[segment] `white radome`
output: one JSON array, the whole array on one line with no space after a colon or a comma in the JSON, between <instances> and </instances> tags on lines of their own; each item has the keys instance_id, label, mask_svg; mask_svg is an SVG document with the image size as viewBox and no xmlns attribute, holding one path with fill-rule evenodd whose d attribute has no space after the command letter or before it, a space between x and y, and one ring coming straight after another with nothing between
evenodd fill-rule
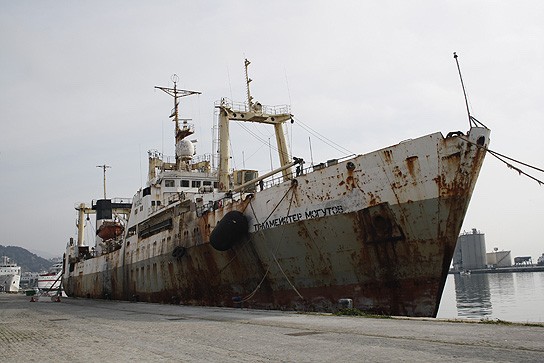
<instances>
[{"instance_id":1,"label":"white radome","mask_svg":"<svg viewBox=\"0 0 544 363\"><path fill-rule=\"evenodd\" d=\"M191 159L194 154L195 150L194 149L194 145L191 141L187 140L181 140L177 143L176 148L176 153L179 157Z\"/></svg>"}]
</instances>

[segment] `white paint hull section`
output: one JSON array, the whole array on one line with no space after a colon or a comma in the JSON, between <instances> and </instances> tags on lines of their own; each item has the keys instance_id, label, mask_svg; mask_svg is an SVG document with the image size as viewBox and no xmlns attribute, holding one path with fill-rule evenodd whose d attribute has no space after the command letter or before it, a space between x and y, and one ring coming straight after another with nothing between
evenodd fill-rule
<instances>
[{"instance_id":1,"label":"white paint hull section","mask_svg":"<svg viewBox=\"0 0 544 363\"><path fill-rule=\"evenodd\" d=\"M0 275L0 281L2 281L3 288L5 292L7 292L14 293L19 291L20 279L20 275L16 274L11 274L13 275Z\"/></svg>"}]
</instances>

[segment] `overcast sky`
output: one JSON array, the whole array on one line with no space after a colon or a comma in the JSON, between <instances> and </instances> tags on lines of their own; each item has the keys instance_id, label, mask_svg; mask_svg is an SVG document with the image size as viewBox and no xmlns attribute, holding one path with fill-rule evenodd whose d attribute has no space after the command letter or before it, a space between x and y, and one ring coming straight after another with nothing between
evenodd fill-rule
<instances>
[{"instance_id":1,"label":"overcast sky","mask_svg":"<svg viewBox=\"0 0 544 363\"><path fill-rule=\"evenodd\" d=\"M95 166L107 163L107 196L131 197L147 178L147 150L156 149L173 156L173 125L168 119L173 101L153 86L171 86L171 75L178 74L181 88L200 91L202 95L182 99L182 117L192 118L197 132L198 153L211 153L213 102L225 97L244 102L245 94L243 59L250 58L253 98L267 105L290 104L297 121L288 130L293 154L315 163L352 153L361 154L434 132L468 131L468 121L453 52L457 51L473 115L491 129L491 149L539 167L544 168L544 3L540 1L119 1L0 1L0 243L61 256L69 237L76 237L74 204L102 197L102 171ZM530 255L535 259L544 252L544 187L512 170L488 154L476 186L463 228L485 232L487 249L512 250L512 256ZM235 166L270 171L269 147L254 139L242 126L232 124L232 150ZM264 140L274 140L272 129L245 126ZM332 147L300 126L306 125L344 148ZM542 180L544 175L525 169Z\"/></svg>"}]
</instances>

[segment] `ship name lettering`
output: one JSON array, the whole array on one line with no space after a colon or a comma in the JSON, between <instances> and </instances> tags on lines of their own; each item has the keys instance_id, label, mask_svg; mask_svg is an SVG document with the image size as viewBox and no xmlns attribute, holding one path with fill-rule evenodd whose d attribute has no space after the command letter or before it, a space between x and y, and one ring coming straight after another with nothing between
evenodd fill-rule
<instances>
[{"instance_id":1,"label":"ship name lettering","mask_svg":"<svg viewBox=\"0 0 544 363\"><path fill-rule=\"evenodd\" d=\"M336 206L329 207L314 209L315 210L310 210L305 212L305 219L309 219L327 216L328 215L334 215L338 214L343 213L343 207L340 205Z\"/></svg>"},{"instance_id":2,"label":"ship name lettering","mask_svg":"<svg viewBox=\"0 0 544 363\"><path fill-rule=\"evenodd\" d=\"M336 206L334 206L323 208L318 208L313 210L305 211L303 215L303 213L297 213L269 220L262 223L253 224L255 231L267 229L280 226L286 224L293 223L305 219L312 219L326 216L330 215L334 215L343 213L343 208L340 204Z\"/></svg>"}]
</instances>

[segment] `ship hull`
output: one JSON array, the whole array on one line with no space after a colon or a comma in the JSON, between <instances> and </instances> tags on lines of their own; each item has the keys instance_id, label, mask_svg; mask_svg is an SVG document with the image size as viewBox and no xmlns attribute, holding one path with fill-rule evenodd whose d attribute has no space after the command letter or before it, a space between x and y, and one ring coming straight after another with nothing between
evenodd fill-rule
<instances>
[{"instance_id":1,"label":"ship hull","mask_svg":"<svg viewBox=\"0 0 544 363\"><path fill-rule=\"evenodd\" d=\"M11 274L9 275L0 275L0 279L3 283L2 288L4 292L15 293L19 291L20 279L20 275L16 274Z\"/></svg>"},{"instance_id":2,"label":"ship hull","mask_svg":"<svg viewBox=\"0 0 544 363\"><path fill-rule=\"evenodd\" d=\"M72 296L184 304L320 311L337 310L339 299L352 299L353 307L380 314L415 316L436 316L455 245L485 153L483 148L488 142L489 130L474 127L466 137L443 138L441 134L433 134L328 166L230 203L203 213L174 205L162 214L171 218L167 228L156 233L127 238L120 249L94 258L67 260L63 282L67 294ZM226 214L233 209L243 213L249 223L249 233L227 251L218 251L209 243L211 232Z\"/></svg>"},{"instance_id":3,"label":"ship hull","mask_svg":"<svg viewBox=\"0 0 544 363\"><path fill-rule=\"evenodd\" d=\"M41 275L38 277L38 281L37 285L38 289L42 291L57 290L61 288L61 283L60 272L59 274L53 275Z\"/></svg>"}]
</instances>

